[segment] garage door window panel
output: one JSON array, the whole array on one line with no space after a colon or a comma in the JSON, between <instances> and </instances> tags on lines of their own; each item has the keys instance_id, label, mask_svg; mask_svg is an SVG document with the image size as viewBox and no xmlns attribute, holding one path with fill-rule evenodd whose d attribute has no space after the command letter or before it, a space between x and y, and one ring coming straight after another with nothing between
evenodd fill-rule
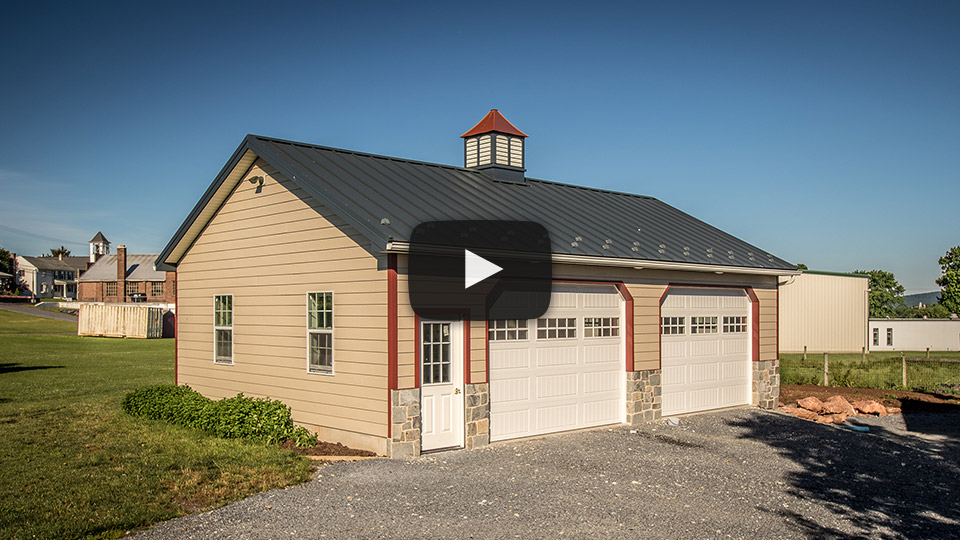
<instances>
[{"instance_id":1,"label":"garage door window panel","mask_svg":"<svg viewBox=\"0 0 960 540\"><path fill-rule=\"evenodd\" d=\"M723 316L723 333L745 333L747 330L747 317L741 316Z\"/></svg>"},{"instance_id":2,"label":"garage door window panel","mask_svg":"<svg viewBox=\"0 0 960 540\"><path fill-rule=\"evenodd\" d=\"M718 333L718 317L702 316L698 316L696 317L691 317L691 334L714 334Z\"/></svg>"},{"instance_id":3,"label":"garage door window panel","mask_svg":"<svg viewBox=\"0 0 960 540\"><path fill-rule=\"evenodd\" d=\"M684 335L686 327L685 322L686 317L663 317L661 321L661 335Z\"/></svg>"},{"instance_id":4,"label":"garage door window panel","mask_svg":"<svg viewBox=\"0 0 960 540\"><path fill-rule=\"evenodd\" d=\"M529 338L528 321L524 320L508 319L510 320L496 320L490 321L488 336L491 341L523 341Z\"/></svg>"},{"instance_id":5,"label":"garage door window panel","mask_svg":"<svg viewBox=\"0 0 960 540\"><path fill-rule=\"evenodd\" d=\"M572 339L577 337L577 322L576 318L541 318L537 320L537 339Z\"/></svg>"},{"instance_id":6,"label":"garage door window panel","mask_svg":"<svg viewBox=\"0 0 960 540\"><path fill-rule=\"evenodd\" d=\"M603 337L619 337L619 317L586 317L584 320L584 338Z\"/></svg>"}]
</instances>

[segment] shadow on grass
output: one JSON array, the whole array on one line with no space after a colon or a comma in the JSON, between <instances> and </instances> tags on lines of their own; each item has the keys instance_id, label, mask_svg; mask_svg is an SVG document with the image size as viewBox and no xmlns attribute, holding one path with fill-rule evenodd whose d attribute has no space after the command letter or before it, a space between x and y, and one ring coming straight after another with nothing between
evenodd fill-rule
<instances>
[{"instance_id":1,"label":"shadow on grass","mask_svg":"<svg viewBox=\"0 0 960 540\"><path fill-rule=\"evenodd\" d=\"M0 374L11 373L16 372L37 370L54 369L62 368L66 366L25 366L20 363L0 363Z\"/></svg>"},{"instance_id":2,"label":"shadow on grass","mask_svg":"<svg viewBox=\"0 0 960 540\"><path fill-rule=\"evenodd\" d=\"M870 433L861 433L818 424L782 415L758 415L729 422L747 431L745 437L768 445L803 469L785 472L786 490L794 496L816 503L857 527L862 532L853 535L824 526L798 515L785 515L809 537L824 538L850 538L866 536L889 537L954 537L957 533L957 518L960 514L960 500L952 494L960 481L958 458L960 442L956 439L941 441L937 448L927 447L924 440L904 441L902 436L872 425ZM784 510L766 510L780 515Z\"/></svg>"}]
</instances>

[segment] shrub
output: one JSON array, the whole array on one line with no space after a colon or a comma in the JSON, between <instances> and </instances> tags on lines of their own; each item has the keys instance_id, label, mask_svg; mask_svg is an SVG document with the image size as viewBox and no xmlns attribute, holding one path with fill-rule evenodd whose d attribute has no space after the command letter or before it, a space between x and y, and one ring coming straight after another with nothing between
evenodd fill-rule
<instances>
[{"instance_id":1,"label":"shrub","mask_svg":"<svg viewBox=\"0 0 960 540\"><path fill-rule=\"evenodd\" d=\"M123 411L134 416L150 418L197 429L224 438L238 438L255 440L276 445L291 438L297 446L311 446L317 443L317 436L302 427L294 427L290 414L290 408L281 402L264 398L251 398L240 395L215 401L201 395L187 386L157 385L139 389L126 395L122 404Z\"/></svg>"}]
</instances>

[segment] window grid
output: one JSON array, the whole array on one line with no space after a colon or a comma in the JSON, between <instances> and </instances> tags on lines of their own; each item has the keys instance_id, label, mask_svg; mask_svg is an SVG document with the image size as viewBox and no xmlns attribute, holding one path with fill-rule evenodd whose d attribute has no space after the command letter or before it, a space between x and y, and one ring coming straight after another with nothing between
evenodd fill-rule
<instances>
[{"instance_id":1,"label":"window grid","mask_svg":"<svg viewBox=\"0 0 960 540\"><path fill-rule=\"evenodd\" d=\"M451 379L451 323L423 323L422 328L422 347L421 372L422 384L428 384L449 383Z\"/></svg>"},{"instance_id":2,"label":"window grid","mask_svg":"<svg viewBox=\"0 0 960 540\"><path fill-rule=\"evenodd\" d=\"M113 297L117 296L117 282L109 282L105 284L105 296L113 296Z\"/></svg>"},{"instance_id":3,"label":"window grid","mask_svg":"<svg viewBox=\"0 0 960 540\"><path fill-rule=\"evenodd\" d=\"M537 320L537 339L568 339L576 337L576 318L541 318Z\"/></svg>"},{"instance_id":4,"label":"window grid","mask_svg":"<svg viewBox=\"0 0 960 540\"><path fill-rule=\"evenodd\" d=\"M125 292L126 296L130 296L138 292L138 282L125 282Z\"/></svg>"},{"instance_id":5,"label":"window grid","mask_svg":"<svg viewBox=\"0 0 960 540\"><path fill-rule=\"evenodd\" d=\"M507 320L494 320L490 321L488 332L488 338L493 341L504 341L527 340L529 336L528 324L527 320L509 319Z\"/></svg>"},{"instance_id":6,"label":"window grid","mask_svg":"<svg viewBox=\"0 0 960 540\"><path fill-rule=\"evenodd\" d=\"M743 316L723 316L723 333L745 333L747 330L747 318Z\"/></svg>"},{"instance_id":7,"label":"window grid","mask_svg":"<svg viewBox=\"0 0 960 540\"><path fill-rule=\"evenodd\" d=\"M685 334L685 317L663 317L661 321L661 335L681 335Z\"/></svg>"},{"instance_id":8,"label":"window grid","mask_svg":"<svg viewBox=\"0 0 960 540\"><path fill-rule=\"evenodd\" d=\"M873 345L875 346L879 346L879 329L877 328L873 328Z\"/></svg>"},{"instance_id":9,"label":"window grid","mask_svg":"<svg viewBox=\"0 0 960 540\"><path fill-rule=\"evenodd\" d=\"M584 338L597 337L619 337L619 317L586 317L584 320Z\"/></svg>"},{"instance_id":10,"label":"window grid","mask_svg":"<svg viewBox=\"0 0 960 540\"><path fill-rule=\"evenodd\" d=\"M887 336L886 343L887 341L887 346L893 346L893 328L887 328Z\"/></svg>"},{"instance_id":11,"label":"window grid","mask_svg":"<svg viewBox=\"0 0 960 540\"><path fill-rule=\"evenodd\" d=\"M333 292L312 292L307 294L307 322L308 344L308 371L312 373L333 374Z\"/></svg>"},{"instance_id":12,"label":"window grid","mask_svg":"<svg viewBox=\"0 0 960 540\"><path fill-rule=\"evenodd\" d=\"M691 317L691 334L713 334L718 333L718 317Z\"/></svg>"},{"instance_id":13,"label":"window grid","mask_svg":"<svg viewBox=\"0 0 960 540\"><path fill-rule=\"evenodd\" d=\"M163 296L164 282L151 282L150 291L151 296L158 297Z\"/></svg>"},{"instance_id":14,"label":"window grid","mask_svg":"<svg viewBox=\"0 0 960 540\"><path fill-rule=\"evenodd\" d=\"M232 341L233 308L232 295L216 295L214 298L214 319L215 363L224 364L233 364L233 339Z\"/></svg>"}]
</instances>

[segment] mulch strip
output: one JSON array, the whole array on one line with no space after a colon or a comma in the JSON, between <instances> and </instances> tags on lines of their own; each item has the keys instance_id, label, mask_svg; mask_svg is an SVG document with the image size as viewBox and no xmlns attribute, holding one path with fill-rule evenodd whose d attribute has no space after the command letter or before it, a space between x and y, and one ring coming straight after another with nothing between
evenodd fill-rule
<instances>
[{"instance_id":1,"label":"mulch strip","mask_svg":"<svg viewBox=\"0 0 960 540\"><path fill-rule=\"evenodd\" d=\"M850 402L864 400L876 400L888 407L901 407L904 413L915 412L960 413L960 397L947 394L931 393L897 390L844 387L827 387L815 385L781 385L779 399L782 404L791 404L801 399L812 396L824 400L835 395L841 395Z\"/></svg>"},{"instance_id":2,"label":"mulch strip","mask_svg":"<svg viewBox=\"0 0 960 540\"><path fill-rule=\"evenodd\" d=\"M339 443L333 443L321 441L315 446L311 447L297 447L292 440L287 440L280 447L305 456L344 456L375 457L378 455L373 452L350 448Z\"/></svg>"}]
</instances>

